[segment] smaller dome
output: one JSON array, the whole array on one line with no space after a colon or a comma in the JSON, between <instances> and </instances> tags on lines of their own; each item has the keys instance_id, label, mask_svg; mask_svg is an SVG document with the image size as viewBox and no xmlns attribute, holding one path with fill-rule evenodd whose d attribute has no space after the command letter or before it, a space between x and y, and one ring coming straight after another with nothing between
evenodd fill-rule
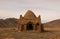
<instances>
[{"instance_id":1,"label":"smaller dome","mask_svg":"<svg viewBox=\"0 0 60 39\"><path fill-rule=\"evenodd\" d=\"M24 18L29 19L31 19L36 18L35 14L30 10L28 10L24 16Z\"/></svg>"}]
</instances>

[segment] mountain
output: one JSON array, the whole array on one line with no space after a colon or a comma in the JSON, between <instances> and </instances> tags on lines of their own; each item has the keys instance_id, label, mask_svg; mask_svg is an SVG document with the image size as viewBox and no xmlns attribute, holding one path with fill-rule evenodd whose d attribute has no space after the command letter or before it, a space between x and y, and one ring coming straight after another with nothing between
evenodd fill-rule
<instances>
[{"instance_id":1,"label":"mountain","mask_svg":"<svg viewBox=\"0 0 60 39\"><path fill-rule=\"evenodd\" d=\"M51 22L45 23L44 24L45 27L53 27L51 28L56 27L60 27L60 19L52 21Z\"/></svg>"},{"instance_id":2,"label":"mountain","mask_svg":"<svg viewBox=\"0 0 60 39\"><path fill-rule=\"evenodd\" d=\"M60 19L56 20L46 23L43 24L45 32L46 31L60 31Z\"/></svg>"},{"instance_id":3,"label":"mountain","mask_svg":"<svg viewBox=\"0 0 60 39\"><path fill-rule=\"evenodd\" d=\"M0 26L1 28L8 27L17 27L18 23L18 19L16 18L8 18L6 19L0 19ZM43 26L49 28L60 27L60 19L56 20L49 22L43 24Z\"/></svg>"},{"instance_id":4,"label":"mountain","mask_svg":"<svg viewBox=\"0 0 60 39\"><path fill-rule=\"evenodd\" d=\"M17 27L18 21L18 19L14 18L8 18L6 19L0 19L0 26L1 28L8 27Z\"/></svg>"}]
</instances>

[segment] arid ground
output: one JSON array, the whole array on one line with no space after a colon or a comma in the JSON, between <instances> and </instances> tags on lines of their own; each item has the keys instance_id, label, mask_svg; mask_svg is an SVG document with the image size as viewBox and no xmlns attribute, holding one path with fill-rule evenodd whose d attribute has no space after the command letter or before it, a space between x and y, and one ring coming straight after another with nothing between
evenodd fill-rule
<instances>
[{"instance_id":1,"label":"arid ground","mask_svg":"<svg viewBox=\"0 0 60 39\"><path fill-rule=\"evenodd\" d=\"M40 32L42 33L38 32L18 32L17 29L13 29L9 28L11 29L5 28L0 28L0 39L60 39L60 31L50 31Z\"/></svg>"}]
</instances>

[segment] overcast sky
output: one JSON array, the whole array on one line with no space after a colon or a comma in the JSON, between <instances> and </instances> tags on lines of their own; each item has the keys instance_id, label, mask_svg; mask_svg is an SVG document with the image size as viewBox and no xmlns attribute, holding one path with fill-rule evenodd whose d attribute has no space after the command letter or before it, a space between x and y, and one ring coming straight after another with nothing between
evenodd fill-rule
<instances>
[{"instance_id":1,"label":"overcast sky","mask_svg":"<svg viewBox=\"0 0 60 39\"><path fill-rule=\"evenodd\" d=\"M24 15L25 14L27 10L31 10L37 15L35 16L41 15L42 21L43 22L48 22L53 20L60 19L60 0L0 0L0 18L13 18L11 17L19 18L20 14Z\"/></svg>"}]
</instances>

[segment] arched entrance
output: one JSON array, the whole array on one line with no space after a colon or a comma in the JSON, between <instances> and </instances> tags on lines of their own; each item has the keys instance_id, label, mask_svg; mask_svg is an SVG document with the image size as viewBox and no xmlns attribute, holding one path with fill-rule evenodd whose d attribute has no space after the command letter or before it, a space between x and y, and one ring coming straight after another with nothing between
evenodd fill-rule
<instances>
[{"instance_id":1,"label":"arched entrance","mask_svg":"<svg viewBox=\"0 0 60 39\"><path fill-rule=\"evenodd\" d=\"M26 29L29 30L33 30L33 26L31 22L30 22L26 24L28 25L27 26Z\"/></svg>"}]
</instances>

